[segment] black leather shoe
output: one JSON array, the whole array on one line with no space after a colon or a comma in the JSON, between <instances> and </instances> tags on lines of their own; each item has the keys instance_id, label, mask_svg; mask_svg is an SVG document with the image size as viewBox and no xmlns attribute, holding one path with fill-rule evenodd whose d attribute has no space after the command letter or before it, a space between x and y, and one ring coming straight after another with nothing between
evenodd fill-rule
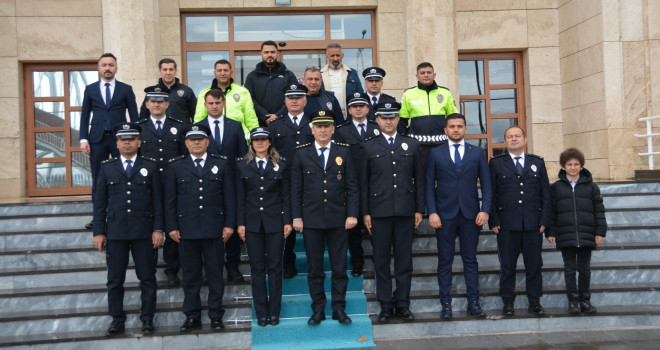
<instances>
[{"instance_id":1,"label":"black leather shoe","mask_svg":"<svg viewBox=\"0 0 660 350\"><path fill-rule=\"evenodd\" d=\"M271 326L275 326L279 324L279 316L271 316L268 322Z\"/></svg>"},{"instance_id":2,"label":"black leather shoe","mask_svg":"<svg viewBox=\"0 0 660 350\"><path fill-rule=\"evenodd\" d=\"M125 329L125 326L124 322L112 321L111 325L110 326L107 330L105 334L107 336L113 336L124 333Z\"/></svg>"},{"instance_id":3,"label":"black leather shoe","mask_svg":"<svg viewBox=\"0 0 660 350\"><path fill-rule=\"evenodd\" d=\"M201 329L202 327L201 320L192 318L187 318L184 323L180 328L180 332L189 332L197 329Z\"/></svg>"},{"instance_id":4,"label":"black leather shoe","mask_svg":"<svg viewBox=\"0 0 660 350\"><path fill-rule=\"evenodd\" d=\"M85 229L89 230L93 230L93 220L92 220L86 224L84 225Z\"/></svg>"},{"instance_id":5,"label":"black leather shoe","mask_svg":"<svg viewBox=\"0 0 660 350\"><path fill-rule=\"evenodd\" d=\"M308 323L310 325L319 325L321 322L322 321L326 319L326 317L324 313L322 312L314 312L312 316L309 318Z\"/></svg>"},{"instance_id":6,"label":"black leather shoe","mask_svg":"<svg viewBox=\"0 0 660 350\"><path fill-rule=\"evenodd\" d=\"M363 267L361 266L355 266L351 272L351 275L355 277L357 277L363 274Z\"/></svg>"},{"instance_id":7,"label":"black leather shoe","mask_svg":"<svg viewBox=\"0 0 660 350\"><path fill-rule=\"evenodd\" d=\"M342 310L338 310L333 312L332 317L333 320L337 320L340 324L348 324L352 323L352 321L348 315Z\"/></svg>"},{"instance_id":8,"label":"black leather shoe","mask_svg":"<svg viewBox=\"0 0 660 350\"><path fill-rule=\"evenodd\" d=\"M450 303L444 303L446 304L442 304L442 309L440 315L442 319L448 319L452 318L452 308Z\"/></svg>"},{"instance_id":9,"label":"black leather shoe","mask_svg":"<svg viewBox=\"0 0 660 350\"><path fill-rule=\"evenodd\" d=\"M487 315L486 314L481 307L479 303L475 301L476 302L473 302L469 303L467 309L468 315L471 315L475 317L484 317Z\"/></svg>"},{"instance_id":10,"label":"black leather shoe","mask_svg":"<svg viewBox=\"0 0 660 350\"><path fill-rule=\"evenodd\" d=\"M410 308L397 308L395 314L399 319L406 321L413 321L415 318L413 314L409 309Z\"/></svg>"},{"instance_id":11,"label":"black leather shoe","mask_svg":"<svg viewBox=\"0 0 660 350\"><path fill-rule=\"evenodd\" d=\"M569 300L568 309L569 314L579 314L581 313L581 309L578 301L570 301Z\"/></svg>"},{"instance_id":12,"label":"black leather shoe","mask_svg":"<svg viewBox=\"0 0 660 350\"><path fill-rule=\"evenodd\" d=\"M590 300L584 300L579 302L580 309L583 313L588 314L593 314L597 313L597 309L590 303Z\"/></svg>"},{"instance_id":13,"label":"black leather shoe","mask_svg":"<svg viewBox=\"0 0 660 350\"><path fill-rule=\"evenodd\" d=\"M231 270L229 270L229 273L227 279L228 282L241 283L245 282L245 280L242 274L239 270L235 269Z\"/></svg>"},{"instance_id":14,"label":"black leather shoe","mask_svg":"<svg viewBox=\"0 0 660 350\"><path fill-rule=\"evenodd\" d=\"M515 313L514 308L514 304L512 303L506 302L508 303L504 303L503 310L502 312L503 316L514 316Z\"/></svg>"},{"instance_id":15,"label":"black leather shoe","mask_svg":"<svg viewBox=\"0 0 660 350\"><path fill-rule=\"evenodd\" d=\"M378 317L378 321L383 322L388 322L394 315L394 310L391 308L383 308L379 314Z\"/></svg>"},{"instance_id":16,"label":"black leather shoe","mask_svg":"<svg viewBox=\"0 0 660 350\"><path fill-rule=\"evenodd\" d=\"M216 331L224 330L225 328L225 326L221 318L214 318L212 319L211 320L211 324L210 326L212 330L218 330Z\"/></svg>"},{"instance_id":17,"label":"black leather shoe","mask_svg":"<svg viewBox=\"0 0 660 350\"><path fill-rule=\"evenodd\" d=\"M265 317L259 317L258 320L258 325L262 327L265 327L268 323L268 319Z\"/></svg>"},{"instance_id":18,"label":"black leather shoe","mask_svg":"<svg viewBox=\"0 0 660 350\"><path fill-rule=\"evenodd\" d=\"M545 314L545 310L544 309L539 302L534 302L536 303L530 303L528 307L528 311L533 313L538 316L544 315Z\"/></svg>"},{"instance_id":19,"label":"black leather shoe","mask_svg":"<svg viewBox=\"0 0 660 350\"><path fill-rule=\"evenodd\" d=\"M180 284L180 280L177 273L176 273L172 271L165 271L165 273L168 279L169 284L172 285L178 285Z\"/></svg>"},{"instance_id":20,"label":"black leather shoe","mask_svg":"<svg viewBox=\"0 0 660 350\"><path fill-rule=\"evenodd\" d=\"M298 273L297 268L296 270L295 266L289 266L284 268L283 278L287 278L285 279L291 278L297 275Z\"/></svg>"},{"instance_id":21,"label":"black leather shoe","mask_svg":"<svg viewBox=\"0 0 660 350\"><path fill-rule=\"evenodd\" d=\"M150 334L154 332L155 328L152 320L148 320L150 321L143 321L142 324L141 330L143 334Z\"/></svg>"}]
</instances>

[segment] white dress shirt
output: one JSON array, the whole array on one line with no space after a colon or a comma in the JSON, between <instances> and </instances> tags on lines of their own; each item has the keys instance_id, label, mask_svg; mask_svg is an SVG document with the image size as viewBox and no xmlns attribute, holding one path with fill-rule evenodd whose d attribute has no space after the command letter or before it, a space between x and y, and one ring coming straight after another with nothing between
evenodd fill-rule
<instances>
[{"instance_id":1,"label":"white dress shirt","mask_svg":"<svg viewBox=\"0 0 660 350\"><path fill-rule=\"evenodd\" d=\"M459 144L458 150L461 158L461 162L464 158L465 148L465 141L464 139L459 142L460 143L455 143L451 141L448 142L451 160L455 162L454 157L455 149L457 148L453 145Z\"/></svg>"},{"instance_id":2,"label":"white dress shirt","mask_svg":"<svg viewBox=\"0 0 660 350\"><path fill-rule=\"evenodd\" d=\"M223 141L224 125L224 115L223 115L217 119L215 119L209 116L207 117L209 125L209 127L211 130L212 137L215 141L215 120L219 121L218 125L219 127L220 135L219 137L221 142Z\"/></svg>"}]
</instances>

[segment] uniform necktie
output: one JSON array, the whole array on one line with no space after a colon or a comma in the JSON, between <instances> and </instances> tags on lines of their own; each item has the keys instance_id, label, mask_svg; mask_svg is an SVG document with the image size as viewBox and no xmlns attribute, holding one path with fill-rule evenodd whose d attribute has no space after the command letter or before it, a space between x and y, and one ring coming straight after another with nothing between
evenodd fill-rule
<instances>
[{"instance_id":1,"label":"uniform necktie","mask_svg":"<svg viewBox=\"0 0 660 350\"><path fill-rule=\"evenodd\" d=\"M325 158L324 153L327 148L328 147L323 147L319 148L320 152L321 152L319 158L320 156L320 159L323 169L325 169Z\"/></svg>"},{"instance_id":2,"label":"uniform necktie","mask_svg":"<svg viewBox=\"0 0 660 350\"><path fill-rule=\"evenodd\" d=\"M111 102L111 98L110 83L105 82L105 102L106 108L110 109ZM112 127L111 122L108 116L106 116L106 129L108 130L112 130Z\"/></svg>"},{"instance_id":3,"label":"uniform necktie","mask_svg":"<svg viewBox=\"0 0 660 350\"><path fill-rule=\"evenodd\" d=\"M360 136L362 140L363 141L364 141L366 136L366 132L364 123L359 123L358 125L360 128Z\"/></svg>"},{"instance_id":4,"label":"uniform necktie","mask_svg":"<svg viewBox=\"0 0 660 350\"><path fill-rule=\"evenodd\" d=\"M515 165L517 169L519 175L522 175L523 171L523 167L520 162L520 159L523 157L514 157L516 161L516 163Z\"/></svg>"},{"instance_id":5,"label":"uniform necktie","mask_svg":"<svg viewBox=\"0 0 660 350\"><path fill-rule=\"evenodd\" d=\"M454 144L453 146L455 147L454 156L454 162L457 167L461 164L461 157L459 151L460 144Z\"/></svg>"},{"instance_id":6,"label":"uniform necktie","mask_svg":"<svg viewBox=\"0 0 660 350\"><path fill-rule=\"evenodd\" d=\"M393 137L389 137L389 144L392 149L394 148L394 139Z\"/></svg>"},{"instance_id":7,"label":"uniform necktie","mask_svg":"<svg viewBox=\"0 0 660 350\"><path fill-rule=\"evenodd\" d=\"M263 160L259 160L258 163L259 171L261 175L263 175L265 171L264 165L264 161Z\"/></svg>"},{"instance_id":8,"label":"uniform necktie","mask_svg":"<svg viewBox=\"0 0 660 350\"><path fill-rule=\"evenodd\" d=\"M376 105L378 100L377 101L377 97L373 96L375 97L372 97L372 105L374 106Z\"/></svg>"},{"instance_id":9,"label":"uniform necktie","mask_svg":"<svg viewBox=\"0 0 660 350\"><path fill-rule=\"evenodd\" d=\"M296 116L293 117L293 122L295 126L298 126L298 117Z\"/></svg>"},{"instance_id":10,"label":"uniform necktie","mask_svg":"<svg viewBox=\"0 0 660 350\"><path fill-rule=\"evenodd\" d=\"M125 160L126 166L125 170L127 178L130 178L132 173L133 166L132 165L132 160Z\"/></svg>"},{"instance_id":11,"label":"uniform necktie","mask_svg":"<svg viewBox=\"0 0 660 350\"><path fill-rule=\"evenodd\" d=\"M198 158L194 160L196 164L196 168L199 176L201 177L202 175L202 171L203 167L202 167L201 163L203 160L202 158Z\"/></svg>"},{"instance_id":12,"label":"uniform necktie","mask_svg":"<svg viewBox=\"0 0 660 350\"><path fill-rule=\"evenodd\" d=\"M216 145L220 148L222 143L221 140L220 133L219 122L220 121L216 120L213 122L215 123L214 134L214 138Z\"/></svg>"},{"instance_id":13,"label":"uniform necktie","mask_svg":"<svg viewBox=\"0 0 660 350\"><path fill-rule=\"evenodd\" d=\"M157 127L157 131L160 138L162 135L162 123L159 119L157 122L156 120Z\"/></svg>"}]
</instances>

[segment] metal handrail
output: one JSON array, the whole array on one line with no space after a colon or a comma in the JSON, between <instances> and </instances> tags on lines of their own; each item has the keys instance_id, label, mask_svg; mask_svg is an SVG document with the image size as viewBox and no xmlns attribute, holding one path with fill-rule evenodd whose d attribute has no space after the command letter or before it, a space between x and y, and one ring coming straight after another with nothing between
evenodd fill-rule
<instances>
[{"instance_id":1,"label":"metal handrail","mask_svg":"<svg viewBox=\"0 0 660 350\"><path fill-rule=\"evenodd\" d=\"M652 133L652 124L653 120L660 120L660 115L655 116L650 116L637 119L641 122L645 120L646 124L647 133L643 135L637 134L633 136L640 138L647 137L647 142L648 152L642 153L638 153L638 155L643 156L649 156L649 169L654 171L654 155L660 155L660 151L653 151L653 136L660 136L660 133Z\"/></svg>"}]
</instances>

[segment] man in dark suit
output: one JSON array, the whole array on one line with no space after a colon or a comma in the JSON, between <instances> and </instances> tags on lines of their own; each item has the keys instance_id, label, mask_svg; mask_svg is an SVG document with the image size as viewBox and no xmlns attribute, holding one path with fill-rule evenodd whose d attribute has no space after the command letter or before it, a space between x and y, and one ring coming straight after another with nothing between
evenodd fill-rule
<instances>
[{"instance_id":1,"label":"man in dark suit","mask_svg":"<svg viewBox=\"0 0 660 350\"><path fill-rule=\"evenodd\" d=\"M211 131L208 149L208 153L225 156L230 162L230 167L234 168L236 158L244 156L247 152L247 145L246 140L241 123L234 120L230 119L223 115L225 104L225 96L220 89L211 88L204 96L204 105L208 112L208 116L195 124L207 126ZM227 281L240 283L244 282L244 278L238 267L240 259L241 249L241 241L238 235L232 235L226 243L225 249L226 259L226 267L228 271Z\"/></svg>"},{"instance_id":2,"label":"man in dark suit","mask_svg":"<svg viewBox=\"0 0 660 350\"><path fill-rule=\"evenodd\" d=\"M360 155L360 177L361 211L365 225L372 236L373 258L376 277L376 295L382 309L377 319L382 322L388 322L394 315L406 321L414 320L414 316L409 309L410 301L409 296L411 287L413 267L412 260L412 246L414 230L421 222L424 209L424 174L418 140L401 135L398 130L400 103L382 102L376 105L377 121L383 136L374 136L363 143ZM396 290L392 293L390 266L392 248L394 252L394 259Z\"/></svg>"},{"instance_id":3,"label":"man in dark suit","mask_svg":"<svg viewBox=\"0 0 660 350\"><path fill-rule=\"evenodd\" d=\"M337 127L333 139L339 143L344 143L349 145L350 152L356 166L361 163L360 159L360 148L363 141L369 138L380 134L380 130L376 122L367 120L367 115L369 111L369 104L367 95L364 93L356 92L347 98L348 103L347 106L350 117L347 122ZM348 231L349 243L350 259L352 267L351 276L359 276L363 274L364 256L364 252L362 246L362 233L365 229L362 218L358 216L358 223L355 228Z\"/></svg>"},{"instance_id":4,"label":"man in dark suit","mask_svg":"<svg viewBox=\"0 0 660 350\"><path fill-rule=\"evenodd\" d=\"M325 245L327 244L332 273L332 318L342 324L348 324L352 322L350 318L345 312L345 298L348 281L346 266L347 231L356 226L359 209L358 174L348 147L330 141L334 130L335 114L329 111L317 111L310 115L315 142L300 147L294 156L291 173L291 196L293 227L304 235L306 252L308 261L308 280L313 314L307 322L311 325L317 325L326 318L325 314L326 298L324 288L325 275L323 265Z\"/></svg>"},{"instance_id":5,"label":"man in dark suit","mask_svg":"<svg viewBox=\"0 0 660 350\"><path fill-rule=\"evenodd\" d=\"M392 96L381 92L383 85L383 79L386 74L385 70L379 67L370 67L365 69L362 73L365 80L366 92L368 97L369 107L368 120L376 120L375 106L380 103L391 103L396 102L396 99ZM405 127L404 130L398 130L399 133L405 131Z\"/></svg>"},{"instance_id":6,"label":"man in dark suit","mask_svg":"<svg viewBox=\"0 0 660 350\"><path fill-rule=\"evenodd\" d=\"M96 186L96 177L100 168L101 162L110 156L118 158L119 154L112 132L114 125L126 121L126 112L127 110L131 121L137 121L138 115L136 100L131 86L116 80L115 76L117 69L116 57L110 53L105 53L99 59L97 68L101 77L99 81L88 85L85 89L82 104L82 110L79 128L80 132L80 145L82 152L90 156L90 160L92 176L92 198L94 198ZM93 220L85 226L88 230L93 228ZM93 116L90 129L90 117L93 112Z\"/></svg>"},{"instance_id":7,"label":"man in dark suit","mask_svg":"<svg viewBox=\"0 0 660 350\"><path fill-rule=\"evenodd\" d=\"M186 138L185 144L191 156L180 156L171 160L166 172L165 195L165 228L171 238L178 243L183 277L184 302L183 309L186 319L179 331L186 332L201 328L201 301L199 292L202 284L202 266L205 270L209 288L208 297L208 315L211 320L211 330L224 330L222 302L224 292L223 269L224 244L233 234L236 223L236 203L233 168L229 164L228 157L207 153L210 131L205 125L187 125L183 132Z\"/></svg>"},{"instance_id":8,"label":"man in dark suit","mask_svg":"<svg viewBox=\"0 0 660 350\"><path fill-rule=\"evenodd\" d=\"M452 265L454 257L456 236L459 236L460 252L463 263L468 302L467 313L481 318L486 316L479 303L477 248L479 234L481 226L487 223L491 206L492 190L488 165L483 151L478 147L465 142L464 137L467 130L465 117L456 113L447 116L445 131L449 142L431 150L426 169L426 206L429 217L429 223L436 231L438 255L438 279L440 299L442 306L441 317L449 319L452 315L451 303ZM482 201L480 209L477 179L481 185Z\"/></svg>"},{"instance_id":9,"label":"man in dark suit","mask_svg":"<svg viewBox=\"0 0 660 350\"><path fill-rule=\"evenodd\" d=\"M492 182L494 188L493 207L490 217L489 225L497 235L498 250L501 268L500 279L500 293L503 303L503 316L514 316L514 308L517 260L522 251L526 274L526 290L528 301L528 311L542 316L545 312L540 303L542 292L542 234L550 223L551 209L551 198L549 181L543 157L523 152L527 139L523 130L517 126L511 126L505 132L505 143L508 153L490 159L490 170Z\"/></svg>"},{"instance_id":10,"label":"man in dark suit","mask_svg":"<svg viewBox=\"0 0 660 350\"><path fill-rule=\"evenodd\" d=\"M271 135L271 140L282 157L291 162L296 152L296 147L314 142L314 138L310 126L309 116L303 112L306 105L306 95L308 88L301 84L295 83L287 86L283 89L287 113L269 123L269 131ZM293 250L296 242L296 231L294 230L286 239L284 251L283 262L284 278L291 278L298 274L298 272L295 266L296 255Z\"/></svg>"},{"instance_id":11,"label":"man in dark suit","mask_svg":"<svg viewBox=\"0 0 660 350\"><path fill-rule=\"evenodd\" d=\"M157 163L159 172L163 178L169 160L183 154L187 154L181 132L185 126L183 122L165 115L168 109L170 92L166 87L159 85L146 87L145 105L149 113L148 117L140 119L137 123L142 129L140 134L141 142L140 155L154 159ZM167 265L165 272L170 284L176 285L180 283L178 276L180 265L178 251L178 245L171 239L166 237L163 249L163 257Z\"/></svg>"},{"instance_id":12,"label":"man in dark suit","mask_svg":"<svg viewBox=\"0 0 660 350\"><path fill-rule=\"evenodd\" d=\"M103 161L97 177L97 192L94 198L94 246L99 251L106 250L106 259L108 270L108 280L107 284L109 313L114 318L106 333L107 336L113 336L124 332L126 315L123 309L124 283L130 253L132 253L136 274L140 281L142 306L140 315L143 333L152 333L154 329L153 319L156 308L156 279L155 274L157 250L163 242L163 203L161 177L155 161L137 155L140 144L140 126L125 122L116 125L114 129L117 139L116 144L121 156Z\"/></svg>"}]
</instances>

